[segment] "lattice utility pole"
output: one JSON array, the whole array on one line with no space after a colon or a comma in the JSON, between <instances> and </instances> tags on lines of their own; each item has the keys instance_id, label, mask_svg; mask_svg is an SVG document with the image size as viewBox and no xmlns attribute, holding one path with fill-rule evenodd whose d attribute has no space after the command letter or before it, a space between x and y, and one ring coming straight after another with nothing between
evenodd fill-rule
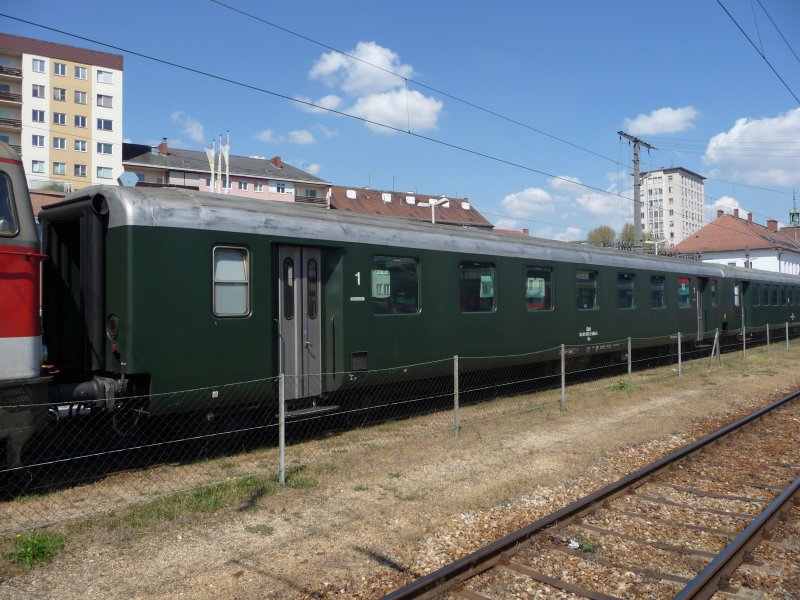
<instances>
[{"instance_id":1,"label":"lattice utility pole","mask_svg":"<svg viewBox=\"0 0 800 600\"><path fill-rule=\"evenodd\" d=\"M634 187L634 242L633 246L636 251L641 251L642 247L642 231L641 218L642 204L640 198L639 152L640 144L649 150L656 148L641 140L622 131L618 131L618 135L627 139L628 141L633 143Z\"/></svg>"}]
</instances>

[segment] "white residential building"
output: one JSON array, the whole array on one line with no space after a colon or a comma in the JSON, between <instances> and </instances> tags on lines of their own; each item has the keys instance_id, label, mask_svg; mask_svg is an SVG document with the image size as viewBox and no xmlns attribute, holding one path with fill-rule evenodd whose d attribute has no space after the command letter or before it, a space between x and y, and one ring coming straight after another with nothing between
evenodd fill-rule
<instances>
[{"instance_id":1,"label":"white residential building","mask_svg":"<svg viewBox=\"0 0 800 600\"><path fill-rule=\"evenodd\" d=\"M30 188L58 190L68 192L87 185L99 183L115 183L122 170L122 130L123 60L122 56L50 42L0 33L0 139L13 147L20 153Z\"/></svg>"},{"instance_id":2,"label":"white residential building","mask_svg":"<svg viewBox=\"0 0 800 600\"><path fill-rule=\"evenodd\" d=\"M640 195L642 202L641 216L643 229L653 240L665 242L665 246L670 247L689 237L705 225L704 214L704 181L705 177L681 167L675 167L645 172L641 173L641 182Z\"/></svg>"}]
</instances>

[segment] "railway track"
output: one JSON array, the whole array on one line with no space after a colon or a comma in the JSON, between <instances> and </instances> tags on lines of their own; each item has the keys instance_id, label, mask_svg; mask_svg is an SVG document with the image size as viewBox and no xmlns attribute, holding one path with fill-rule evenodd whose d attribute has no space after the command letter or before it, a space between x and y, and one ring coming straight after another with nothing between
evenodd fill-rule
<instances>
[{"instance_id":1,"label":"railway track","mask_svg":"<svg viewBox=\"0 0 800 600\"><path fill-rule=\"evenodd\" d=\"M386 596L385 600L420 598L590 598L596 600L624 598L709 598L722 588L732 598L800 598L800 395L798 391L608 486ZM741 564L752 552L755 558Z\"/></svg>"}]
</instances>

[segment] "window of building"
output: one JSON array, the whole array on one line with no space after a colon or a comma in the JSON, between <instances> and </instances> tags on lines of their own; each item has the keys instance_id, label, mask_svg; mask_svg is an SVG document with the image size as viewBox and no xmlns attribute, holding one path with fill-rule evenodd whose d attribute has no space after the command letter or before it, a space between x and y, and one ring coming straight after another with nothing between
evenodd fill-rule
<instances>
[{"instance_id":1,"label":"window of building","mask_svg":"<svg viewBox=\"0 0 800 600\"><path fill-rule=\"evenodd\" d=\"M60 162L54 162L53 165L53 174L56 175L66 175L66 163Z\"/></svg>"},{"instance_id":2,"label":"window of building","mask_svg":"<svg viewBox=\"0 0 800 600\"><path fill-rule=\"evenodd\" d=\"M677 289L678 297L678 308L683 309L691 308L690 285L690 278L686 277L677 277L678 291Z\"/></svg>"},{"instance_id":3,"label":"window of building","mask_svg":"<svg viewBox=\"0 0 800 600\"><path fill-rule=\"evenodd\" d=\"M41 59L35 59L35 57L32 61L32 68L33 72L40 73L45 73L46 69L45 60ZM58 65L58 63L55 64Z\"/></svg>"},{"instance_id":4,"label":"window of building","mask_svg":"<svg viewBox=\"0 0 800 600\"><path fill-rule=\"evenodd\" d=\"M78 90L74 91L74 102L77 104L87 104L87 93L83 91L76 91Z\"/></svg>"},{"instance_id":5,"label":"window of building","mask_svg":"<svg viewBox=\"0 0 800 600\"><path fill-rule=\"evenodd\" d=\"M74 139L74 147L75 151L82 152L86 152L87 150L87 142L84 140L80 140L76 139L75 141Z\"/></svg>"},{"instance_id":6,"label":"window of building","mask_svg":"<svg viewBox=\"0 0 800 600\"><path fill-rule=\"evenodd\" d=\"M623 274L619 273L617 277L617 307L620 309L635 309L635 276L632 274Z\"/></svg>"},{"instance_id":7,"label":"window of building","mask_svg":"<svg viewBox=\"0 0 800 600\"><path fill-rule=\"evenodd\" d=\"M67 93L66 89L62 88L54 87L53 90L53 99L56 101L66 101L66 97Z\"/></svg>"},{"instance_id":8,"label":"window of building","mask_svg":"<svg viewBox=\"0 0 800 600\"><path fill-rule=\"evenodd\" d=\"M75 115L74 118L74 126L80 128L86 128L87 126L87 118L84 116L79 115Z\"/></svg>"},{"instance_id":9,"label":"window of building","mask_svg":"<svg viewBox=\"0 0 800 600\"><path fill-rule=\"evenodd\" d=\"M53 114L53 124L58 125L65 125L66 123L66 114L64 113L59 113L57 112Z\"/></svg>"},{"instance_id":10,"label":"window of building","mask_svg":"<svg viewBox=\"0 0 800 600\"><path fill-rule=\"evenodd\" d=\"M100 83L110 84L113 83L113 73L108 71L101 70L97 70L97 82Z\"/></svg>"},{"instance_id":11,"label":"window of building","mask_svg":"<svg viewBox=\"0 0 800 600\"><path fill-rule=\"evenodd\" d=\"M526 308L527 312L552 309L552 269L544 267L527 267L525 287L526 293Z\"/></svg>"},{"instance_id":12,"label":"window of building","mask_svg":"<svg viewBox=\"0 0 800 600\"><path fill-rule=\"evenodd\" d=\"M775 306L779 306L778 295L778 290L777 286L771 286L770 292L771 304L771 305Z\"/></svg>"},{"instance_id":13,"label":"window of building","mask_svg":"<svg viewBox=\"0 0 800 600\"><path fill-rule=\"evenodd\" d=\"M54 74L58 76L66 76L67 68L66 64L57 62L55 63L54 64Z\"/></svg>"},{"instance_id":14,"label":"window of building","mask_svg":"<svg viewBox=\"0 0 800 600\"><path fill-rule=\"evenodd\" d=\"M41 110L37 110L35 109L33 110L32 111L32 121L35 122L44 123L45 121L45 111Z\"/></svg>"},{"instance_id":15,"label":"window of building","mask_svg":"<svg viewBox=\"0 0 800 600\"><path fill-rule=\"evenodd\" d=\"M486 312L495 310L495 267L494 263L478 262L461 262L459 266L460 273L459 289L460 311L465 312Z\"/></svg>"},{"instance_id":16,"label":"window of building","mask_svg":"<svg viewBox=\"0 0 800 600\"><path fill-rule=\"evenodd\" d=\"M247 191L248 189L248 182L246 181L239 181L238 184L238 189L242 191Z\"/></svg>"},{"instance_id":17,"label":"window of building","mask_svg":"<svg viewBox=\"0 0 800 600\"><path fill-rule=\"evenodd\" d=\"M249 251L244 248L219 246L213 249L213 313L217 316L228 317L245 316L249 314Z\"/></svg>"},{"instance_id":18,"label":"window of building","mask_svg":"<svg viewBox=\"0 0 800 600\"><path fill-rule=\"evenodd\" d=\"M113 131L113 121L110 119L103 119L97 118L97 130L109 131Z\"/></svg>"},{"instance_id":19,"label":"window of building","mask_svg":"<svg viewBox=\"0 0 800 600\"><path fill-rule=\"evenodd\" d=\"M35 147L44 147L45 145L45 136L41 135L37 135L35 134L33 135L32 136L32 146Z\"/></svg>"},{"instance_id":20,"label":"window of building","mask_svg":"<svg viewBox=\"0 0 800 600\"><path fill-rule=\"evenodd\" d=\"M74 167L74 176L79 177L86 177L86 171L87 173L86 165L79 164L75 164Z\"/></svg>"},{"instance_id":21,"label":"window of building","mask_svg":"<svg viewBox=\"0 0 800 600\"><path fill-rule=\"evenodd\" d=\"M263 183L259 182L255 182L254 185L254 191L257 192L263 192Z\"/></svg>"},{"instance_id":22,"label":"window of building","mask_svg":"<svg viewBox=\"0 0 800 600\"><path fill-rule=\"evenodd\" d=\"M104 179L112 179L112 168L107 167L103 167L97 166L97 178Z\"/></svg>"},{"instance_id":23,"label":"window of building","mask_svg":"<svg viewBox=\"0 0 800 600\"><path fill-rule=\"evenodd\" d=\"M283 194L286 193L286 184L283 182L277 182L276 185L276 189L277 193Z\"/></svg>"},{"instance_id":24,"label":"window of building","mask_svg":"<svg viewBox=\"0 0 800 600\"><path fill-rule=\"evenodd\" d=\"M98 154L105 154L109 155L112 154L113 148L113 144L101 142L97 142L96 147Z\"/></svg>"},{"instance_id":25,"label":"window of building","mask_svg":"<svg viewBox=\"0 0 800 600\"><path fill-rule=\"evenodd\" d=\"M759 296L759 301L761 306L769 306L769 289L767 285L763 284L758 284Z\"/></svg>"},{"instance_id":26,"label":"window of building","mask_svg":"<svg viewBox=\"0 0 800 600\"><path fill-rule=\"evenodd\" d=\"M31 169L32 173L45 173L45 162L38 160L33 160Z\"/></svg>"},{"instance_id":27,"label":"window of building","mask_svg":"<svg viewBox=\"0 0 800 600\"><path fill-rule=\"evenodd\" d=\"M99 94L97 96L97 106L102 107L113 108L113 100L112 96Z\"/></svg>"},{"instance_id":28,"label":"window of building","mask_svg":"<svg viewBox=\"0 0 800 600\"><path fill-rule=\"evenodd\" d=\"M311 198L316 198L317 194L317 190L313 189L307 189L306 192L306 197Z\"/></svg>"},{"instance_id":29,"label":"window of building","mask_svg":"<svg viewBox=\"0 0 800 600\"><path fill-rule=\"evenodd\" d=\"M665 283L665 276L651 276L650 281L650 304L651 308L659 309L666 308Z\"/></svg>"},{"instance_id":30,"label":"window of building","mask_svg":"<svg viewBox=\"0 0 800 600\"><path fill-rule=\"evenodd\" d=\"M206 177L205 180L205 184L207 188L211 188L212 187L211 183L211 179L210 177Z\"/></svg>"},{"instance_id":31,"label":"window of building","mask_svg":"<svg viewBox=\"0 0 800 600\"><path fill-rule=\"evenodd\" d=\"M597 279L598 271L577 270L576 275L576 298L577 308L583 310L598 309L597 296Z\"/></svg>"},{"instance_id":32,"label":"window of building","mask_svg":"<svg viewBox=\"0 0 800 600\"><path fill-rule=\"evenodd\" d=\"M66 138L60 137L54 137L53 140L53 148L59 150L65 150L66 148Z\"/></svg>"},{"instance_id":33,"label":"window of building","mask_svg":"<svg viewBox=\"0 0 800 600\"><path fill-rule=\"evenodd\" d=\"M74 76L76 79L85 80L87 79L87 68L80 66L74 66Z\"/></svg>"},{"instance_id":34,"label":"window of building","mask_svg":"<svg viewBox=\"0 0 800 600\"><path fill-rule=\"evenodd\" d=\"M415 258L377 255L373 257L371 273L371 297L372 309L375 314L406 314L419 312L419 260Z\"/></svg>"},{"instance_id":35,"label":"window of building","mask_svg":"<svg viewBox=\"0 0 800 600\"><path fill-rule=\"evenodd\" d=\"M141 173L135 173L137 178L137 182L140 183L145 182L146 179L145 174Z\"/></svg>"},{"instance_id":36,"label":"window of building","mask_svg":"<svg viewBox=\"0 0 800 600\"><path fill-rule=\"evenodd\" d=\"M45 92L46 94L45 85L33 84L32 87L32 98L45 98Z\"/></svg>"}]
</instances>

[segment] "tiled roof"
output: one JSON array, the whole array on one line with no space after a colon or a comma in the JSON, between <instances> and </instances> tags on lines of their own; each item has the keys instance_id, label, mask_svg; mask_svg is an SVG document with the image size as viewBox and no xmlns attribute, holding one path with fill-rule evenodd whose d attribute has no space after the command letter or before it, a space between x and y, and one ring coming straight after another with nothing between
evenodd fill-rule
<instances>
[{"instance_id":1,"label":"tiled roof","mask_svg":"<svg viewBox=\"0 0 800 600\"><path fill-rule=\"evenodd\" d=\"M392 192L365 188L351 188L333 185L331 192L330 209L367 214L388 216L430 222L432 217L431 201L440 202L445 197L411 193ZM437 223L487 228L493 228L492 224L472 206L466 198L449 198L435 207L435 219Z\"/></svg>"},{"instance_id":2,"label":"tiled roof","mask_svg":"<svg viewBox=\"0 0 800 600\"><path fill-rule=\"evenodd\" d=\"M210 172L208 159L205 151L197 151L169 148L165 154L153 151L150 146L134 144L123 144L123 163L127 166L140 166L165 169L206 173ZM264 159L230 155L230 172L232 176L274 179L285 181L329 185L326 181L292 166L278 159L279 167L270 160Z\"/></svg>"},{"instance_id":3,"label":"tiled roof","mask_svg":"<svg viewBox=\"0 0 800 600\"><path fill-rule=\"evenodd\" d=\"M0 33L0 51L4 50L66 60L72 62L109 68L117 70L123 70L123 56L30 38Z\"/></svg>"},{"instance_id":4,"label":"tiled roof","mask_svg":"<svg viewBox=\"0 0 800 600\"><path fill-rule=\"evenodd\" d=\"M800 232L795 243L795 233L794 228L788 228L772 231L768 227L731 215L723 214L714 221L701 229L672 248L670 252L678 254L694 254L699 253L781 248L800 253Z\"/></svg>"}]
</instances>

